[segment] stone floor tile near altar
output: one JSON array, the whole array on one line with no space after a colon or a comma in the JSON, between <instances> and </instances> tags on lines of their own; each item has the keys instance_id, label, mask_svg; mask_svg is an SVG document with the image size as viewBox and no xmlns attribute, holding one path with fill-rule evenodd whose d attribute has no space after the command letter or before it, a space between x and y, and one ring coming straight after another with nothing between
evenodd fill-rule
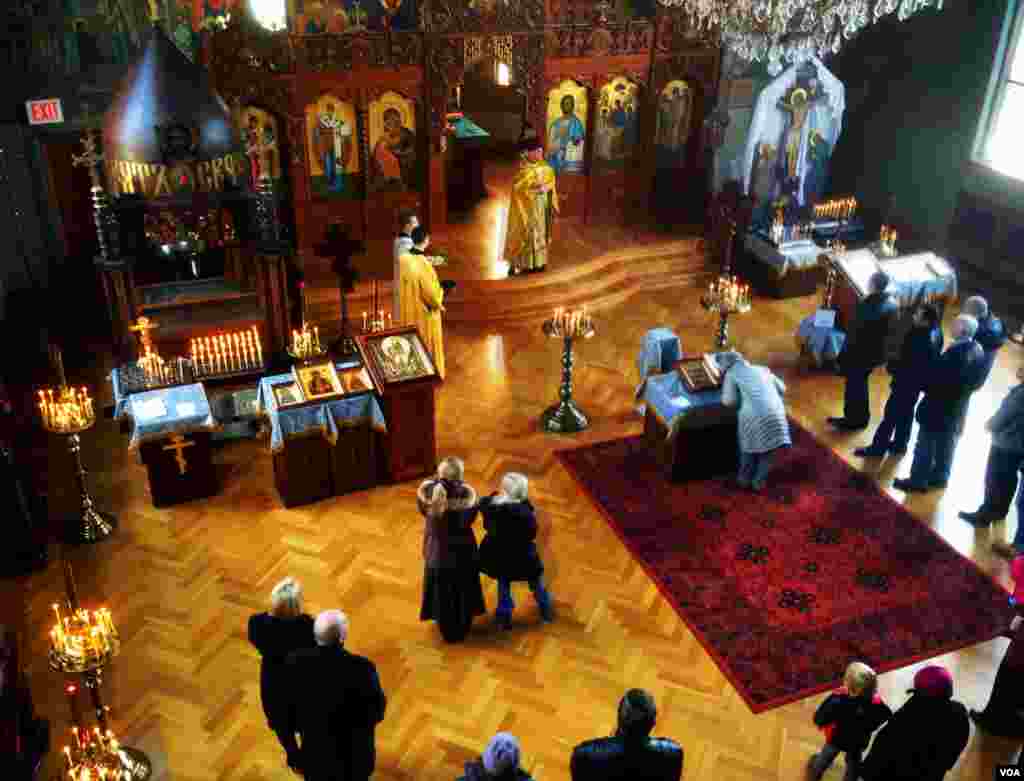
<instances>
[{"instance_id":1,"label":"stone floor tile near altar","mask_svg":"<svg viewBox=\"0 0 1024 781\"><path fill-rule=\"evenodd\" d=\"M657 733L672 736L686 748L686 781L799 779L822 738L810 719L823 694L755 716L553 454L558 448L641 433L643 419L635 413L636 358L644 333L657 325L671 328L690 352L711 350L716 322L698 304L703 285L638 293L609 307L591 306L598 333L575 350L574 396L594 422L584 434L567 438L541 434L537 417L558 396L560 345L542 335L539 320L505 326L458 322L446 330L448 377L438 393L438 455L461 455L468 479L480 492L492 492L505 471L526 472L540 521L539 544L558 618L547 626L522 592L512 632L498 633L481 617L465 645L445 645L433 625L418 620L422 570L422 520L415 510L415 481L341 496L287 511L273 494L273 473L267 441L232 441L212 453L222 488L217 496L165 509L153 508L146 493L146 476L113 420L102 420L83 437L83 454L96 501L121 519L117 533L99 545L71 550L81 594L112 608L121 631L122 652L104 679L118 736L154 757L155 781L281 781L292 778L259 706L258 656L245 640L245 620L267 606L270 588L287 574L303 581L308 611L340 607L351 616L350 648L375 660L389 699L387 715L377 731L377 781L451 781L497 730L510 730L521 740L525 767L540 781L568 781L570 750L577 741L610 733L619 696L631 686L648 688L658 703ZM1013 534L1017 517L980 532L955 516L980 504L989 439L981 428L1011 385L1023 353L1013 344L1003 350L987 386L974 397L948 490L907 498L889 485L910 463L865 463L851 454L870 434L836 434L824 422L841 409L841 378L802 367L792 340L799 322L818 306L817 296L778 301L755 298L752 312L735 320L730 336L752 361L769 365L787 382L789 413L822 442L869 476L961 553L1007 585L1007 565L989 552L991 540ZM60 677L49 671L45 655L52 603L63 593L59 568L52 563L45 572L4 584L4 595L22 589L27 617L27 667L39 711L52 721L57 749L69 720ZM983 705L1007 640L999 639L938 658L955 674L958 698L975 708ZM1011 759L1019 746L976 734L949 781L991 778L993 765ZM63 443L50 441L53 498L74 510L77 495ZM881 694L893 706L901 705L918 664L881 675ZM890 379L878 371L871 381L872 408L878 420ZM487 605L496 605L496 585L485 578ZM99 367L90 382L103 389Z\"/></svg>"}]
</instances>

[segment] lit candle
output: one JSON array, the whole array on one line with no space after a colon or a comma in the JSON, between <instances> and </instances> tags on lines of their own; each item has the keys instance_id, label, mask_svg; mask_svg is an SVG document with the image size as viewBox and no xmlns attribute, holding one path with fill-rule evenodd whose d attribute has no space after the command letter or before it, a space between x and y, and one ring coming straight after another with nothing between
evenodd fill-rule
<instances>
[{"instance_id":1,"label":"lit candle","mask_svg":"<svg viewBox=\"0 0 1024 781\"><path fill-rule=\"evenodd\" d=\"M320 349L320 345L318 327L314 327L314 349L318 352Z\"/></svg>"},{"instance_id":2,"label":"lit candle","mask_svg":"<svg viewBox=\"0 0 1024 781\"><path fill-rule=\"evenodd\" d=\"M367 332L367 313L365 310L362 314L363 324L363 332Z\"/></svg>"},{"instance_id":3,"label":"lit candle","mask_svg":"<svg viewBox=\"0 0 1024 781\"><path fill-rule=\"evenodd\" d=\"M255 326L252 327L253 339L256 347L258 362L262 367L263 363L261 346L259 338L259 334Z\"/></svg>"},{"instance_id":4,"label":"lit candle","mask_svg":"<svg viewBox=\"0 0 1024 781\"><path fill-rule=\"evenodd\" d=\"M388 327L389 328L393 327L392 326L392 313L389 311L387 315Z\"/></svg>"}]
</instances>

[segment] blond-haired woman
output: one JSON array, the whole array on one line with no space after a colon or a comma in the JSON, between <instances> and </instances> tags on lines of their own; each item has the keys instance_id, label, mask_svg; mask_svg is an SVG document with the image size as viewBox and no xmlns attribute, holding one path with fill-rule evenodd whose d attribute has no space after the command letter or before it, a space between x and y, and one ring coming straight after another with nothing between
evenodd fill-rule
<instances>
[{"instance_id":1,"label":"blond-haired woman","mask_svg":"<svg viewBox=\"0 0 1024 781\"><path fill-rule=\"evenodd\" d=\"M303 611L303 599L301 583L289 576L278 583L271 592L271 607L269 611L251 616L248 623L248 639L261 655L260 689L262 706L270 727L276 734L285 751L288 765L297 772L300 768L300 751L293 731L289 730L288 720L289 712L285 662L289 654L297 650L315 647L312 617Z\"/></svg>"},{"instance_id":2,"label":"blond-haired woman","mask_svg":"<svg viewBox=\"0 0 1024 781\"><path fill-rule=\"evenodd\" d=\"M460 458L448 457L439 464L436 478L424 481L420 486L417 495L417 506L426 519L423 549L425 566L423 598L420 619L437 621L443 638L448 642L458 642L466 638L475 616L485 614L486 608L479 574L477 545L472 526L477 514L477 493L464 480L464 466Z\"/></svg>"}]
</instances>

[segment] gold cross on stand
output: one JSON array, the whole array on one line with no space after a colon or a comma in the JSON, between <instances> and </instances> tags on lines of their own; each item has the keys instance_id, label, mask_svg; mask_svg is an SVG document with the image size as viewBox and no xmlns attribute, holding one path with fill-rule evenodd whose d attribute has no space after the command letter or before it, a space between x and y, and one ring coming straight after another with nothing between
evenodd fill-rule
<instances>
[{"instance_id":1,"label":"gold cross on stand","mask_svg":"<svg viewBox=\"0 0 1024 781\"><path fill-rule=\"evenodd\" d=\"M172 434L170 437L171 444L163 446L162 450L168 451L172 450L175 451L175 459L179 469L179 474L183 475L186 473L188 465L183 452L184 448L195 445L195 441L187 441L181 434Z\"/></svg>"},{"instance_id":2,"label":"gold cross on stand","mask_svg":"<svg viewBox=\"0 0 1024 781\"><path fill-rule=\"evenodd\" d=\"M159 327L158 323L144 316L137 319L134 325L129 327L129 331L134 332L139 334L141 348L140 353L144 355L147 350L152 350L152 343L149 332L154 329Z\"/></svg>"}]
</instances>

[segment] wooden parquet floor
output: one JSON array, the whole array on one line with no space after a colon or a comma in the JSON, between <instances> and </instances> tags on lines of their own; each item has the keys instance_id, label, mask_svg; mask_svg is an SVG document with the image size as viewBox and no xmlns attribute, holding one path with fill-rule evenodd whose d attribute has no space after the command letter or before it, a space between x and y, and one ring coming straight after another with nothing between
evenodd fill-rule
<instances>
[{"instance_id":1,"label":"wooden parquet floor","mask_svg":"<svg viewBox=\"0 0 1024 781\"><path fill-rule=\"evenodd\" d=\"M505 470L528 473L542 525L539 542L556 604L557 622L543 626L526 588L517 585L515 629L501 634L481 618L464 645L446 646L434 625L419 622L422 522L414 507L415 483L382 487L293 510L284 510L274 494L271 462L266 441L234 442L215 453L224 489L212 499L161 511L151 508L144 471L109 420L85 437L84 452L98 499L120 516L121 529L104 544L71 551L84 601L110 605L121 628L124 649L106 677L105 690L121 737L153 758L156 781L284 781L292 777L259 706L257 653L245 641L246 618L265 607L272 584L289 574L303 581L309 611L341 606L351 618L350 648L375 660L388 696L387 714L378 731L378 781L451 781L497 730L509 730L521 738L525 766L540 781L568 781L570 749L580 740L611 733L618 699L627 688L641 686L653 692L660 710L656 733L673 737L686 748L686 781L797 781L821 739L810 718L822 695L754 716L551 453L558 447L639 432L642 423L633 410L637 351L644 330L661 324L675 328L689 351L710 348L714 322L698 307L698 288L691 286L644 293L595 312L599 333L577 351L576 398L595 420L590 432L568 439L540 434L536 418L557 396L560 345L541 336L538 328L456 323L446 331L449 378L439 395L439 452L465 458L468 480L482 492L493 490ZM755 300L755 309L732 326L736 342L754 360L772 365L788 382L790 412L846 459L864 438L829 432L823 420L840 409L841 379L800 367L791 334L816 302L811 298L782 302ZM988 385L974 400L950 487L943 493L908 499L909 509L982 567L1005 579L1007 566L987 550L992 537L1012 533L1016 520L981 533L956 518L956 511L978 506L988 443L981 426L1004 395L1022 358L1020 348L1008 344ZM45 662L49 607L63 592L58 566L25 580L30 680L40 711L54 722L57 747L68 716L60 679ZM956 675L958 697L974 708L983 705L1006 640L997 640L940 658ZM1014 757L1018 745L975 733L951 781L990 778L994 764ZM917 665L882 676L881 690L888 703L899 706ZM887 378L876 376L871 387L876 415L884 400ZM898 469L887 461L876 476L886 487ZM489 607L497 603L494 583L485 579ZM840 778L841 760L826 778Z\"/></svg>"}]
</instances>

